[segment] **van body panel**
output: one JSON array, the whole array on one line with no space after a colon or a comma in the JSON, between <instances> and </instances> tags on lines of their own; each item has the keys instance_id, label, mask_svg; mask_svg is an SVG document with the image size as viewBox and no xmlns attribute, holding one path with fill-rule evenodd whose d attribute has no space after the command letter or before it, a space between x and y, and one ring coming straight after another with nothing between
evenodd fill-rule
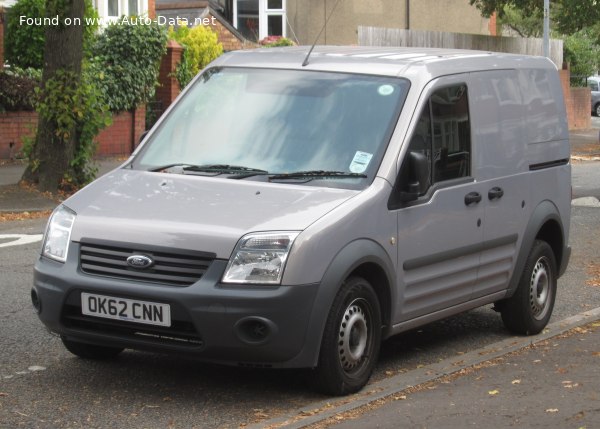
<instances>
[{"instance_id":1,"label":"van body panel","mask_svg":"<svg viewBox=\"0 0 600 429\"><path fill-rule=\"evenodd\" d=\"M284 230L301 231L320 217L358 192L350 190L289 185L283 186L267 183L242 181L209 177L144 172L119 169L88 186L87 192L78 193L64 202L78 214L78 221L73 229L72 240L79 241L83 238L101 238L107 240L131 242L139 245L152 244L182 249L206 251L216 253L217 258L228 259L237 241L246 233L259 231Z\"/></svg>"},{"instance_id":2,"label":"van body panel","mask_svg":"<svg viewBox=\"0 0 600 429\"><path fill-rule=\"evenodd\" d=\"M395 216L387 210L386 205L391 188L388 182L380 178L376 178L369 188L349 199L324 216L318 219L298 236L290 253L283 279L283 283L288 285L303 284L301 280L309 279L320 282L336 255L349 244L359 240L367 240L375 243L386 252L389 261L396 261L398 246L391 243L392 238L396 242L397 229ZM395 263L391 266L397 267Z\"/></svg>"}]
</instances>

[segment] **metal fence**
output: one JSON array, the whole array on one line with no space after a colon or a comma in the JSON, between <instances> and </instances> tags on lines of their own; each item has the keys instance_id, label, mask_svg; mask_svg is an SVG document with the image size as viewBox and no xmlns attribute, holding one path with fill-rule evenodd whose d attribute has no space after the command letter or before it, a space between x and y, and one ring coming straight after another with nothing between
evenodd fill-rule
<instances>
[{"instance_id":1,"label":"metal fence","mask_svg":"<svg viewBox=\"0 0 600 429\"><path fill-rule=\"evenodd\" d=\"M537 38L527 38L505 37L431 31L412 30L359 26L358 31L358 44L362 46L387 46L410 47L429 47L463 49L469 49L530 55L543 55L543 39ZM558 39L550 39L550 59L561 69L563 61L563 41Z\"/></svg>"}]
</instances>

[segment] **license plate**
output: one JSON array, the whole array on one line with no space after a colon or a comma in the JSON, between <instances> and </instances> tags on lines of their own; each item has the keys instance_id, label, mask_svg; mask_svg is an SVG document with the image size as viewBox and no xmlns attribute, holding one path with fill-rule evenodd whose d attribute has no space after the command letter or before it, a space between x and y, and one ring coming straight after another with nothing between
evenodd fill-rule
<instances>
[{"instance_id":1,"label":"license plate","mask_svg":"<svg viewBox=\"0 0 600 429\"><path fill-rule=\"evenodd\" d=\"M90 316L132 322L169 327L171 326L170 306L166 304L114 297L100 295L87 293L81 293L82 314Z\"/></svg>"}]
</instances>

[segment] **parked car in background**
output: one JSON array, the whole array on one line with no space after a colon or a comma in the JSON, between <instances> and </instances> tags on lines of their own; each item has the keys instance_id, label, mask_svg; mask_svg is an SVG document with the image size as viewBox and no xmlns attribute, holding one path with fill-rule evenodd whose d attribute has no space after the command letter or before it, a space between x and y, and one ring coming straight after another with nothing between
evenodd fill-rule
<instances>
[{"instance_id":1,"label":"parked car in background","mask_svg":"<svg viewBox=\"0 0 600 429\"><path fill-rule=\"evenodd\" d=\"M592 76L587 79L588 85L591 89L591 105L592 115L599 116L600 118L600 76Z\"/></svg>"}]
</instances>

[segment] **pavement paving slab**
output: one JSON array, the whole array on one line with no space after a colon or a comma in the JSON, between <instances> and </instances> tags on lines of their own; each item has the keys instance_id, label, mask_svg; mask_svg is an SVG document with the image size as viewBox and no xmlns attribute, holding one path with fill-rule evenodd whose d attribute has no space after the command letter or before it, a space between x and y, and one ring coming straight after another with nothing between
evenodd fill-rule
<instances>
[{"instance_id":1,"label":"pavement paving slab","mask_svg":"<svg viewBox=\"0 0 600 429\"><path fill-rule=\"evenodd\" d=\"M414 428L455 428L480 427L507 428L511 427L578 428L592 429L600 427L600 322L596 321L584 326L578 327L564 334L542 341L531 346L421 386L413 391L399 392L380 405L376 404L354 412L333 417L328 424L321 424L312 427L332 427L336 429L389 428L407 427Z\"/></svg>"}]
</instances>

